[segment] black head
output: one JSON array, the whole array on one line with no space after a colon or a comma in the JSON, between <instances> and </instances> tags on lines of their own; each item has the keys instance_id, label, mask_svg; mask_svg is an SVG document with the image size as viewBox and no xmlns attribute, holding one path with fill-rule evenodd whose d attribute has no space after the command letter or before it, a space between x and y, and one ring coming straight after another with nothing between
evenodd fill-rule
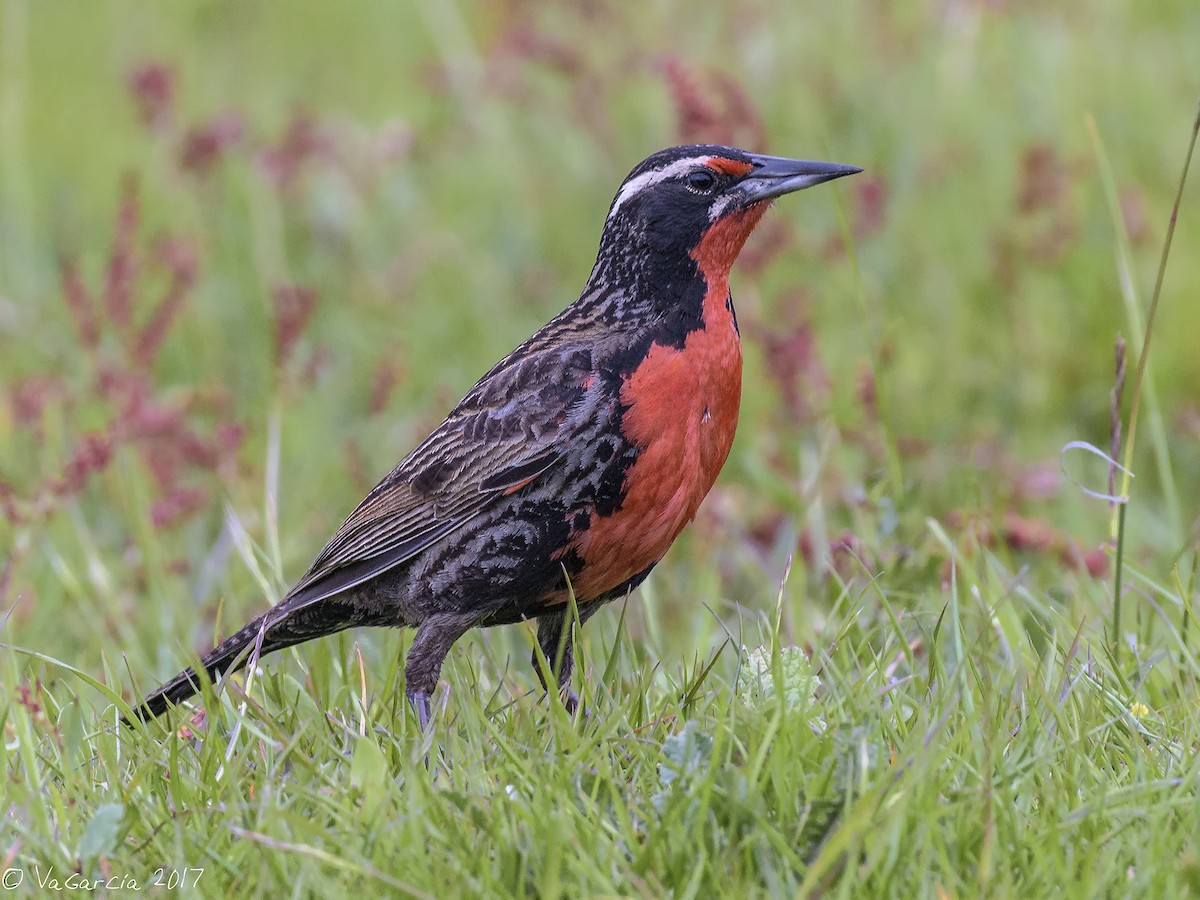
<instances>
[{"instance_id":1,"label":"black head","mask_svg":"<svg viewBox=\"0 0 1200 900\"><path fill-rule=\"evenodd\" d=\"M753 154L736 148L717 145L682 145L659 151L636 166L622 184L610 208L602 244L611 237L626 246L639 245L653 250L690 252L713 225L726 218L789 193L861 171L858 167Z\"/></svg>"}]
</instances>

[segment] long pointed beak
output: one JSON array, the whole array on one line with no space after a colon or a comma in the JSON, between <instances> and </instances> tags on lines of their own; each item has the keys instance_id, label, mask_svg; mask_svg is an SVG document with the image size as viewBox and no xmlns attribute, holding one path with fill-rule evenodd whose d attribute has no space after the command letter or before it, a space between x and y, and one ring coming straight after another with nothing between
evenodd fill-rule
<instances>
[{"instance_id":1,"label":"long pointed beak","mask_svg":"<svg viewBox=\"0 0 1200 900\"><path fill-rule=\"evenodd\" d=\"M755 168L743 178L736 189L745 204L774 199L784 194L805 189L838 178L859 173L863 170L858 167L833 163L785 158L753 154L750 159Z\"/></svg>"}]
</instances>

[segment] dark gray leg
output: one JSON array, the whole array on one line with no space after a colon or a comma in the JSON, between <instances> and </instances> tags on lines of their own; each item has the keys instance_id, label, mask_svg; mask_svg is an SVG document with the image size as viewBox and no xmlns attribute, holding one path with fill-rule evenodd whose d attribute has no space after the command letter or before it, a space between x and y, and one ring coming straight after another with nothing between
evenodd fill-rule
<instances>
[{"instance_id":1,"label":"dark gray leg","mask_svg":"<svg viewBox=\"0 0 1200 900\"><path fill-rule=\"evenodd\" d=\"M570 610L541 615L538 619L538 641L541 653L546 658L552 673L557 673L557 685L560 690L569 685L574 663L573 644L571 630L567 626L570 620ZM531 662L543 689L549 691L544 672L539 662L539 653L535 650L531 656Z\"/></svg>"},{"instance_id":2,"label":"dark gray leg","mask_svg":"<svg viewBox=\"0 0 1200 900\"><path fill-rule=\"evenodd\" d=\"M564 708L573 716L578 706L578 695L569 687L575 661L572 632L572 617L569 607L538 616L538 643L553 672L557 672L557 687L563 695ZM532 665L544 690L549 691L535 650L531 657ZM595 603L580 607L579 614L581 626L600 605Z\"/></svg>"},{"instance_id":3,"label":"dark gray leg","mask_svg":"<svg viewBox=\"0 0 1200 900\"><path fill-rule=\"evenodd\" d=\"M477 614L468 615L447 613L432 616L421 623L407 657L405 665L406 691L407 697L417 715L421 731L427 731L431 719L431 697L436 687L444 660L451 647L477 620Z\"/></svg>"}]
</instances>

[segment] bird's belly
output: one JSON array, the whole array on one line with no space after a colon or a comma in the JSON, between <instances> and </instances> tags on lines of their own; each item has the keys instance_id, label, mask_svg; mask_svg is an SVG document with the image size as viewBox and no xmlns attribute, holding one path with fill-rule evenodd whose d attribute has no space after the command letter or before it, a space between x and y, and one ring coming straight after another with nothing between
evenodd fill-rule
<instances>
[{"instance_id":1,"label":"bird's belly","mask_svg":"<svg viewBox=\"0 0 1200 900\"><path fill-rule=\"evenodd\" d=\"M621 389L621 402L626 408L620 425L624 438L641 451L625 474L622 503L609 516L592 513L588 527L576 535L572 547L582 564L572 583L577 597L585 601L611 590L659 561L684 527L692 520L728 456L737 426L741 389L742 353L731 310L726 315L689 334L682 348L655 344Z\"/></svg>"}]
</instances>

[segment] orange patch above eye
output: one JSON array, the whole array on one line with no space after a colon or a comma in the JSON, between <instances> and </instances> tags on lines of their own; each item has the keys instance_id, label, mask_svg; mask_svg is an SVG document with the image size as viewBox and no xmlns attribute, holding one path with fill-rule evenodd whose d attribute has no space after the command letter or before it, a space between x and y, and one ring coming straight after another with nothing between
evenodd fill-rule
<instances>
[{"instance_id":1,"label":"orange patch above eye","mask_svg":"<svg viewBox=\"0 0 1200 900\"><path fill-rule=\"evenodd\" d=\"M753 168L753 164L727 158L719 157L711 157L706 160L707 166L721 173L733 176L743 176L749 173Z\"/></svg>"}]
</instances>

